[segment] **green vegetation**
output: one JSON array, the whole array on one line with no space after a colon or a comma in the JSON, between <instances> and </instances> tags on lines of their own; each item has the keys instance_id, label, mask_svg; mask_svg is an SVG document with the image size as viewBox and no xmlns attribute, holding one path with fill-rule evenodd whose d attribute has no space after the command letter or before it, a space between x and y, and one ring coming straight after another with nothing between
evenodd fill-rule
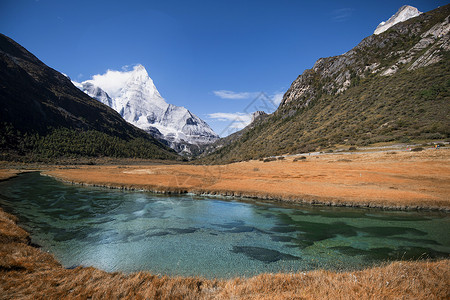
<instances>
[{"instance_id":1,"label":"green vegetation","mask_svg":"<svg viewBox=\"0 0 450 300\"><path fill-rule=\"evenodd\" d=\"M159 142L141 137L125 139L110 135L94 130L89 130L85 131L73 129L61 128L50 130L50 133L42 136L37 133L23 133L16 131L12 125L3 123L0 127L0 160L44 161L60 158L95 157L131 158L154 159L177 159L178 157L174 151L166 150Z\"/></svg>"},{"instance_id":2,"label":"green vegetation","mask_svg":"<svg viewBox=\"0 0 450 300\"><path fill-rule=\"evenodd\" d=\"M379 75L360 79L359 83L338 95L323 94L310 102L307 107L295 107L296 103L290 103L253 128L246 130L242 137L233 143L220 149L202 160L202 162L215 163L233 162L289 153L304 153L331 147L335 145L363 146L381 142L409 142L413 140L431 140L448 139L450 135L449 101L450 97L450 71L449 56L446 52L446 58L439 63L412 71L401 69L395 75L388 77Z\"/></svg>"}]
</instances>

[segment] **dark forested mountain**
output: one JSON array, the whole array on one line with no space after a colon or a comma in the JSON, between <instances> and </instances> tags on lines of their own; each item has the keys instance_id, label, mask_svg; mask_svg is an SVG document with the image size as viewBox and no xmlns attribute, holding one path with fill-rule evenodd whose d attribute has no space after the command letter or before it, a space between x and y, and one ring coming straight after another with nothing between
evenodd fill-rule
<instances>
[{"instance_id":1,"label":"dark forested mountain","mask_svg":"<svg viewBox=\"0 0 450 300\"><path fill-rule=\"evenodd\" d=\"M313 151L338 145L366 145L379 142L444 139L450 138L450 56L449 52L450 48L450 4L397 24L377 35L372 35L364 39L353 49L342 55L319 59L314 65L312 69L306 70L292 83L276 112L238 134L238 138L226 143L201 161L219 163L253 159L273 155Z\"/></svg>"},{"instance_id":2,"label":"dark forested mountain","mask_svg":"<svg viewBox=\"0 0 450 300\"><path fill-rule=\"evenodd\" d=\"M119 114L107 106L93 99L75 87L67 77L47 66L24 48L11 39L0 33L0 142L1 158L6 159L21 156L26 156L32 159L67 156L103 156L153 158L178 158L174 152L143 131L123 120Z\"/></svg>"}]
</instances>

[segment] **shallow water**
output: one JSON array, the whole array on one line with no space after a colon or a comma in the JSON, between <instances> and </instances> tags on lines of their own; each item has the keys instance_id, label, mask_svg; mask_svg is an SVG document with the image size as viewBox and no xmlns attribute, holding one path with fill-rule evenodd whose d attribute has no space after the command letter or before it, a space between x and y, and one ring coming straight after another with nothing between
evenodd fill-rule
<instances>
[{"instance_id":1,"label":"shallow water","mask_svg":"<svg viewBox=\"0 0 450 300\"><path fill-rule=\"evenodd\" d=\"M294 272L322 268L335 270L360 268L387 260L450 257L450 217L444 213L385 211L373 209L337 208L314 206L286 205L241 199L198 197L189 195L167 196L144 192L124 191L69 185L35 173L29 173L0 183L0 206L19 217L21 225L32 234L32 241L55 255L65 267L92 266L108 271L130 271L147 270L157 274L178 275L197 275L210 278L215 277L248 276L264 272Z\"/></svg>"}]
</instances>

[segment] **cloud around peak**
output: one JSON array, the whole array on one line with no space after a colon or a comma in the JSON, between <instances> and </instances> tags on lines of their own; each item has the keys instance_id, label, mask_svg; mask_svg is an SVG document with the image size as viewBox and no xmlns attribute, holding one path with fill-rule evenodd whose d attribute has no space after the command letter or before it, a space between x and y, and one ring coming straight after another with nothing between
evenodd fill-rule
<instances>
[{"instance_id":1,"label":"cloud around peak","mask_svg":"<svg viewBox=\"0 0 450 300\"><path fill-rule=\"evenodd\" d=\"M106 72L107 73L94 75L93 74L92 79L84 81L92 84L99 87L107 93L111 97L115 97L125 85L135 71L144 70L146 69L140 64L136 64L130 71L130 66L126 66L122 67L122 71L108 69Z\"/></svg>"}]
</instances>

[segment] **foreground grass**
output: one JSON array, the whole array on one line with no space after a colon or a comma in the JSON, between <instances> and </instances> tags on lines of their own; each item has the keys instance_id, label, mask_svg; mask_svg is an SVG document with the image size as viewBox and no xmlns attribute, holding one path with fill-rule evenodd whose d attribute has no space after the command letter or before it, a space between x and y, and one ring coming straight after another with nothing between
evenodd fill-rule
<instances>
[{"instance_id":1,"label":"foreground grass","mask_svg":"<svg viewBox=\"0 0 450 300\"><path fill-rule=\"evenodd\" d=\"M108 273L92 268L79 268L69 271L57 266L51 267L44 266L35 269L0 271L0 291L4 298L25 299L68 299L72 298L113 299L302 299L367 299L371 298L388 299L406 298L411 299L448 299L450 295L449 287L450 265L449 260L435 262L397 262L381 267L355 272L335 273L323 271L315 271L302 274L264 274L247 279L238 278L226 281L222 280L206 280L198 278L191 278L156 276L143 272L126 275L121 273Z\"/></svg>"}]
</instances>

